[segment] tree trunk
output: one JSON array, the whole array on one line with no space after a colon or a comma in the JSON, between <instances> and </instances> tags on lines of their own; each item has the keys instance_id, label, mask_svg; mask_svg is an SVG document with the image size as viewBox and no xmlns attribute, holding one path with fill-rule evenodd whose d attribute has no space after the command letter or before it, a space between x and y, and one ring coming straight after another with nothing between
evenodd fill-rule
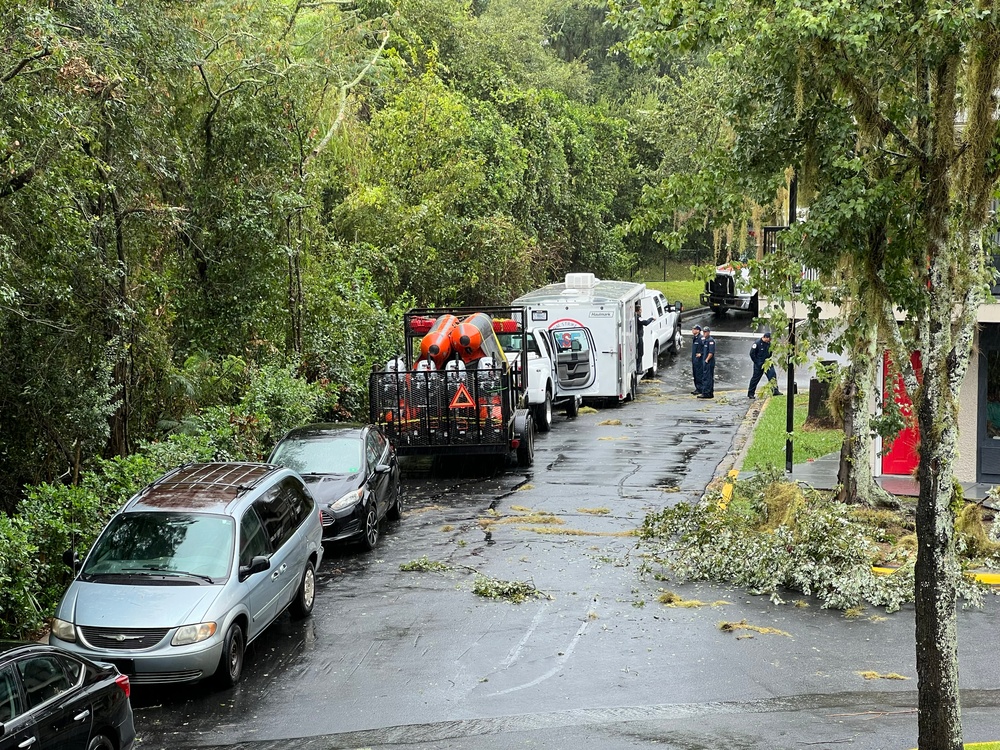
<instances>
[{"instance_id":1,"label":"tree trunk","mask_svg":"<svg viewBox=\"0 0 1000 750\"><path fill-rule=\"evenodd\" d=\"M958 678L958 650L955 576L959 575L954 545L955 514L952 505L954 491L953 468L956 440L955 421L942 419L945 396L934 383L926 384L919 411L919 424L922 437L936 433L935 439L921 439L919 477L920 492L917 505L916 522L918 549L915 572L916 656L918 679L918 733L920 750L961 750L963 746Z\"/></svg>"},{"instance_id":2,"label":"tree trunk","mask_svg":"<svg viewBox=\"0 0 1000 750\"><path fill-rule=\"evenodd\" d=\"M872 467L872 438L870 404L870 395L875 383L879 351L876 325L863 317L857 323L859 342L847 370L842 403L844 440L841 451L838 475L839 491L837 501L849 503L859 503L871 506L895 504L892 496L875 482Z\"/></svg>"},{"instance_id":3,"label":"tree trunk","mask_svg":"<svg viewBox=\"0 0 1000 750\"><path fill-rule=\"evenodd\" d=\"M951 144L940 133L927 163L925 210L928 247L928 305L918 336L921 350L923 378L915 400L920 434L916 528L918 544L915 574L916 663L918 678L918 743L920 750L963 750L958 668L956 583L959 572L955 549L954 466L957 449L958 393L968 368L975 322L974 283L965 278L965 288L954 282L955 276L982 266L980 241L975 240L976 233L956 231L949 221L950 183L948 168ZM938 121L954 123L954 112L948 109ZM948 89L954 84L942 74L937 84Z\"/></svg>"}]
</instances>

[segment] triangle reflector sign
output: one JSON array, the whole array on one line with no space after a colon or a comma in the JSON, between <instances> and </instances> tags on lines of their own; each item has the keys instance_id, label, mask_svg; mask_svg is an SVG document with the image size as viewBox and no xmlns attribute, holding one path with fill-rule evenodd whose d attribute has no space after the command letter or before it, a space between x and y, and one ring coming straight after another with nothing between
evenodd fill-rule
<instances>
[{"instance_id":1,"label":"triangle reflector sign","mask_svg":"<svg viewBox=\"0 0 1000 750\"><path fill-rule=\"evenodd\" d=\"M451 409L460 408L471 408L476 406L465 384L460 382L458 389L455 394L449 405Z\"/></svg>"}]
</instances>

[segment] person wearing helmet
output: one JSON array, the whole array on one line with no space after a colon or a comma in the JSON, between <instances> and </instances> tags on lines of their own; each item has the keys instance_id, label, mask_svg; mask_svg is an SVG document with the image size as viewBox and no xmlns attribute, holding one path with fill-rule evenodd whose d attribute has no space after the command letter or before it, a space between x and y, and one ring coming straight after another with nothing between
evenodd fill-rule
<instances>
[{"instance_id":1,"label":"person wearing helmet","mask_svg":"<svg viewBox=\"0 0 1000 750\"><path fill-rule=\"evenodd\" d=\"M782 395L778 389L775 368L770 362L771 332L765 329L760 338L751 346L750 355L753 365L753 373L748 388L748 398L754 400L757 386L762 377L766 374L768 384L771 385L773 395L778 396ZM765 372L765 363L767 367Z\"/></svg>"},{"instance_id":2,"label":"person wearing helmet","mask_svg":"<svg viewBox=\"0 0 1000 750\"><path fill-rule=\"evenodd\" d=\"M703 360L702 371L701 392L698 398L705 399L714 399L714 376L716 343L714 339L711 335L711 329L707 326L702 329L702 348Z\"/></svg>"},{"instance_id":3,"label":"person wearing helmet","mask_svg":"<svg viewBox=\"0 0 1000 750\"><path fill-rule=\"evenodd\" d=\"M691 359L694 388L692 395L700 395L701 391L702 367L702 326L695 324L692 329L693 338L692 343Z\"/></svg>"}]
</instances>

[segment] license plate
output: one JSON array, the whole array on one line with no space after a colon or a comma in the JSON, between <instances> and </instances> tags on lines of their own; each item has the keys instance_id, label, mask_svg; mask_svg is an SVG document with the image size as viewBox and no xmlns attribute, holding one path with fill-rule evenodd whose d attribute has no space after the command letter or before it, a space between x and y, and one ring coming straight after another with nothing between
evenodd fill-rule
<instances>
[{"instance_id":1,"label":"license plate","mask_svg":"<svg viewBox=\"0 0 1000 750\"><path fill-rule=\"evenodd\" d=\"M123 674L131 676L135 674L134 659L107 659L106 661L112 664Z\"/></svg>"}]
</instances>

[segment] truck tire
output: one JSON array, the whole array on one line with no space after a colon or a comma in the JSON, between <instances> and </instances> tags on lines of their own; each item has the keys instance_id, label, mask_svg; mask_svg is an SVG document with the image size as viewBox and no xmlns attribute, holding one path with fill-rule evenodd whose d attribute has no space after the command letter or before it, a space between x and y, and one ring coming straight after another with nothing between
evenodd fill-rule
<instances>
[{"instance_id":1,"label":"truck tire","mask_svg":"<svg viewBox=\"0 0 1000 750\"><path fill-rule=\"evenodd\" d=\"M756 292L752 298L750 305L749 311L753 317L757 317L759 313L759 296Z\"/></svg>"},{"instance_id":2,"label":"truck tire","mask_svg":"<svg viewBox=\"0 0 1000 750\"><path fill-rule=\"evenodd\" d=\"M652 364L647 373L650 378L655 377L658 371L658 362L660 354L658 342L654 346L652 354Z\"/></svg>"},{"instance_id":3,"label":"truck tire","mask_svg":"<svg viewBox=\"0 0 1000 750\"><path fill-rule=\"evenodd\" d=\"M678 321L671 338L669 346L669 350L676 355L681 349L683 345L683 337L680 320Z\"/></svg>"},{"instance_id":4,"label":"truck tire","mask_svg":"<svg viewBox=\"0 0 1000 750\"><path fill-rule=\"evenodd\" d=\"M552 419L552 392L547 387L544 403L535 406L535 424L539 432L547 432L551 429Z\"/></svg>"},{"instance_id":5,"label":"truck tire","mask_svg":"<svg viewBox=\"0 0 1000 750\"><path fill-rule=\"evenodd\" d=\"M533 465L534 453L533 443L534 435L534 422L530 410L519 410L514 419L514 435L518 440L518 446L516 450L518 465L521 469Z\"/></svg>"},{"instance_id":6,"label":"truck tire","mask_svg":"<svg viewBox=\"0 0 1000 750\"><path fill-rule=\"evenodd\" d=\"M579 413L579 399L574 396L569 399L566 409L566 416L570 419L575 419Z\"/></svg>"}]
</instances>

